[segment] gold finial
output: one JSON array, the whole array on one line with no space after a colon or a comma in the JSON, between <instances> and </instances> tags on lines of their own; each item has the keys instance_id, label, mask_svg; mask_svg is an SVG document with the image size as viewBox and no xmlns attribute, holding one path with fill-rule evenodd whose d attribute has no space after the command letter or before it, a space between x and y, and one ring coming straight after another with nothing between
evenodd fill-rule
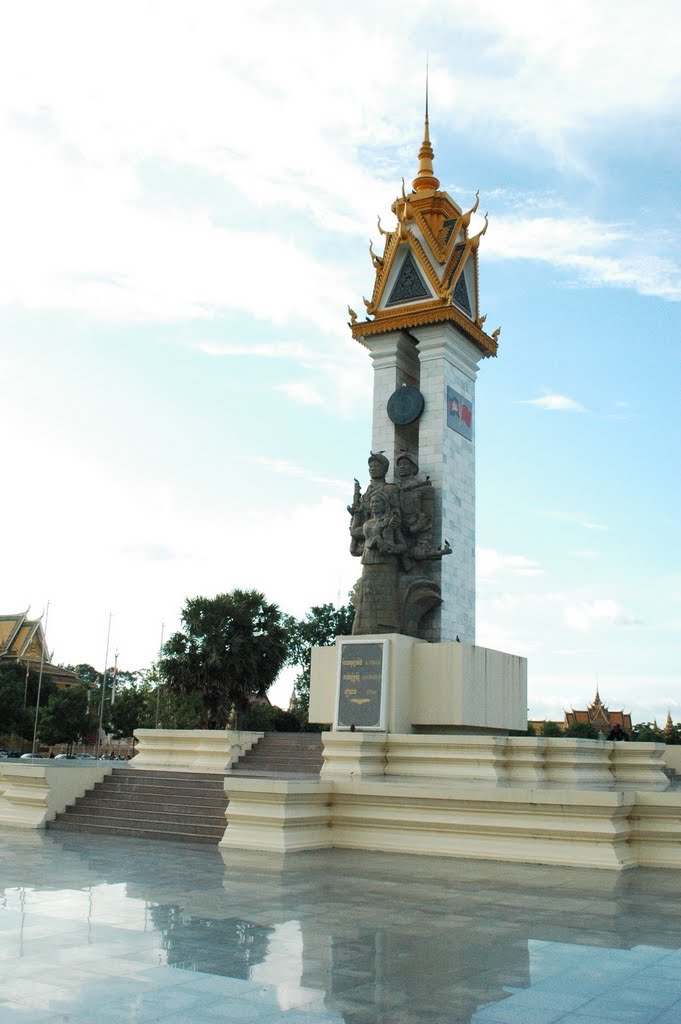
<instances>
[{"instance_id":1,"label":"gold finial","mask_svg":"<svg viewBox=\"0 0 681 1024\"><path fill-rule=\"evenodd\" d=\"M378 216L377 225L378 229L381 235L385 236L389 236L392 232L387 231L382 228L380 215Z\"/></svg>"},{"instance_id":2,"label":"gold finial","mask_svg":"<svg viewBox=\"0 0 681 1024\"><path fill-rule=\"evenodd\" d=\"M429 135L428 94L428 63L426 69L426 92L424 138L418 156L419 162L418 173L413 182L413 187L416 192L424 190L438 190L440 182L434 175L433 166L433 160L434 154Z\"/></svg>"}]
</instances>

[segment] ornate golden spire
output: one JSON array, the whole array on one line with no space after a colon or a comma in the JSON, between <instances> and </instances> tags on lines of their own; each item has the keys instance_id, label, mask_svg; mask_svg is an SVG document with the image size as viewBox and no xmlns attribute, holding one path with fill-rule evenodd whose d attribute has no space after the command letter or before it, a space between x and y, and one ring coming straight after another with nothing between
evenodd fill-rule
<instances>
[{"instance_id":1,"label":"ornate golden spire","mask_svg":"<svg viewBox=\"0 0 681 1024\"><path fill-rule=\"evenodd\" d=\"M424 139L418 154L419 164L417 176L413 181L413 187L416 192L427 190L438 190L440 182L434 175L433 166L433 160L434 154L429 135L428 96L428 69L427 67L426 82L426 94Z\"/></svg>"}]
</instances>

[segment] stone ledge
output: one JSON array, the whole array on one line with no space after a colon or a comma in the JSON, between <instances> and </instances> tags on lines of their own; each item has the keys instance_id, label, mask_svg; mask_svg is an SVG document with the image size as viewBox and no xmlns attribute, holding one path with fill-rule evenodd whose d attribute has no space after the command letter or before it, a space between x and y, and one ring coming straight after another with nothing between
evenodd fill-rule
<instances>
[{"instance_id":1,"label":"stone ledge","mask_svg":"<svg viewBox=\"0 0 681 1024\"><path fill-rule=\"evenodd\" d=\"M92 765L52 764L48 761L45 765L3 763L0 767L0 825L28 829L41 829L85 793L113 771L112 763L96 762Z\"/></svg>"},{"instance_id":2,"label":"stone ledge","mask_svg":"<svg viewBox=\"0 0 681 1024\"><path fill-rule=\"evenodd\" d=\"M221 845L240 849L258 849L277 853L332 847L400 852L451 857L471 857L512 862L539 863L618 870L641 865L681 868L681 794L593 790L513 788L385 778L368 780L329 779L318 783L242 779L234 788L231 779L225 780L230 802L227 812L228 827Z\"/></svg>"}]
</instances>

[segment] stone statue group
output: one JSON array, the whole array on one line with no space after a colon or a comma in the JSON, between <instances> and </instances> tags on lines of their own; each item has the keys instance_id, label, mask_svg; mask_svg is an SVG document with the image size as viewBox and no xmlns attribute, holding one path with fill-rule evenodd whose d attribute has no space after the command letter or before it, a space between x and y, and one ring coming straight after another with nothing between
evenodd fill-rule
<instances>
[{"instance_id":1,"label":"stone statue group","mask_svg":"<svg viewBox=\"0 0 681 1024\"><path fill-rule=\"evenodd\" d=\"M446 540L443 547L436 548L433 539L434 490L430 479L419 474L418 464L408 452L402 451L396 459L397 483L386 483L389 461L382 452L370 454L368 462L370 483L363 495L356 479L352 505L347 507L350 514L351 554L362 559L362 575L356 593L356 612L353 629L355 635L398 633L414 636L422 636L422 622L426 613L441 603L440 588L427 567L452 552Z\"/></svg>"}]
</instances>

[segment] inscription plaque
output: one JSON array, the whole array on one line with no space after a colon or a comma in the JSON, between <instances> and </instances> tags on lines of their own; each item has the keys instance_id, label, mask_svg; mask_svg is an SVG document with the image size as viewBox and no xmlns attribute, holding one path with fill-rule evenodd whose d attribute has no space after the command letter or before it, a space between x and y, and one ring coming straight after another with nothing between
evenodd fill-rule
<instances>
[{"instance_id":1,"label":"inscription plaque","mask_svg":"<svg viewBox=\"0 0 681 1024\"><path fill-rule=\"evenodd\" d=\"M385 674L384 651L385 644L381 642L352 642L340 644L339 680L336 729L348 729L354 726L358 729L383 729L384 678Z\"/></svg>"}]
</instances>

